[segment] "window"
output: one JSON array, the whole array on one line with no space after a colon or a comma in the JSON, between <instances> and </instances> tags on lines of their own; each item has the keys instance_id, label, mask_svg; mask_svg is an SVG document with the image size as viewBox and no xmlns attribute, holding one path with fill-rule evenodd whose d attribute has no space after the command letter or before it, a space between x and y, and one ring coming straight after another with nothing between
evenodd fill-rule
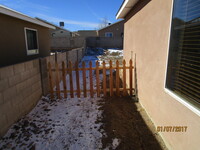
<instances>
[{"instance_id":1,"label":"window","mask_svg":"<svg viewBox=\"0 0 200 150\"><path fill-rule=\"evenodd\" d=\"M174 4L172 20L171 33L169 51L166 84L166 88L168 89L189 103L196 108L200 109L200 0L174 0Z\"/></svg>"},{"instance_id":2,"label":"window","mask_svg":"<svg viewBox=\"0 0 200 150\"><path fill-rule=\"evenodd\" d=\"M106 32L105 35L105 37L113 37L113 33L111 32Z\"/></svg>"},{"instance_id":3,"label":"window","mask_svg":"<svg viewBox=\"0 0 200 150\"><path fill-rule=\"evenodd\" d=\"M32 55L37 54L39 53L38 44L37 34L37 30L33 29L25 28L25 37L26 41L27 55Z\"/></svg>"}]
</instances>

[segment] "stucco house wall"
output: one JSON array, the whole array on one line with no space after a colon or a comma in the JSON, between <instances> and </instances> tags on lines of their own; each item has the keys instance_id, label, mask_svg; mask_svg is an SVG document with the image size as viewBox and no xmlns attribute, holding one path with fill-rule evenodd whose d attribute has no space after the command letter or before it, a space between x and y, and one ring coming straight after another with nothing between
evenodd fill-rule
<instances>
[{"instance_id":1,"label":"stucco house wall","mask_svg":"<svg viewBox=\"0 0 200 150\"><path fill-rule=\"evenodd\" d=\"M165 87L166 73L169 42L171 19L172 10L172 6L173 0L164 0L166 1L155 0L147 1L143 0L136 4L130 12L125 16L124 49L124 59L128 60L134 58L134 54L136 54L137 76L138 91L139 101L143 106L148 114L155 124L157 126L187 126L187 132L159 132L163 138L167 145L169 149L180 150L185 150L190 149L195 150L199 149L200 127L200 116L192 111L184 105L171 96L165 91ZM127 80L129 79L127 76Z\"/></svg>"},{"instance_id":2,"label":"stucco house wall","mask_svg":"<svg viewBox=\"0 0 200 150\"><path fill-rule=\"evenodd\" d=\"M116 37L122 38L124 31L124 20L117 22L108 26L104 28L99 30L98 32L98 36L101 37L105 37L105 33L108 32L112 32L113 33L113 37L118 38Z\"/></svg>"},{"instance_id":3,"label":"stucco house wall","mask_svg":"<svg viewBox=\"0 0 200 150\"><path fill-rule=\"evenodd\" d=\"M71 32L67 30L59 28L57 28L54 30L49 31L51 32L51 37L65 37L70 38L71 36Z\"/></svg>"},{"instance_id":4,"label":"stucco house wall","mask_svg":"<svg viewBox=\"0 0 200 150\"><path fill-rule=\"evenodd\" d=\"M1 52L0 57L0 67L17 63L29 60L40 57L48 56L50 53L50 38L49 29L45 27L38 25L16 18L3 14L0 13L0 41L0 48ZM27 55L26 45L25 36L25 27L27 28L36 29L37 31L38 36L39 54L31 55Z\"/></svg>"}]
</instances>

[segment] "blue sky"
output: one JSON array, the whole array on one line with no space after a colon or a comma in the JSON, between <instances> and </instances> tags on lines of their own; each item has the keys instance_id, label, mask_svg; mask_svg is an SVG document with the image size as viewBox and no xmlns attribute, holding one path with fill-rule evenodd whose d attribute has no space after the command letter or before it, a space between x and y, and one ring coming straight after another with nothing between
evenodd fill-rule
<instances>
[{"instance_id":1,"label":"blue sky","mask_svg":"<svg viewBox=\"0 0 200 150\"><path fill-rule=\"evenodd\" d=\"M59 21L64 21L65 23L65 28L71 30L71 31L82 30L90 30L97 29L102 20L102 18L108 18L106 19L110 21L109 22L113 23L117 21L115 18L117 12L120 7L123 0L0 0L0 4L20 12L32 17L38 17L48 21L57 25Z\"/></svg>"}]
</instances>

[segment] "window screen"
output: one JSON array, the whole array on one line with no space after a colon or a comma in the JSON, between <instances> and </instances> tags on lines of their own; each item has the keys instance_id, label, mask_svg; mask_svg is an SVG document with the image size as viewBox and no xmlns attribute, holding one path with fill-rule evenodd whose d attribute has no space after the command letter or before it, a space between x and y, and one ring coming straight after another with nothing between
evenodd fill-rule
<instances>
[{"instance_id":1,"label":"window screen","mask_svg":"<svg viewBox=\"0 0 200 150\"><path fill-rule=\"evenodd\" d=\"M167 73L166 86L165 87L182 97L199 108L200 100L200 0L174 0L174 4L172 22L170 42Z\"/></svg>"}]
</instances>

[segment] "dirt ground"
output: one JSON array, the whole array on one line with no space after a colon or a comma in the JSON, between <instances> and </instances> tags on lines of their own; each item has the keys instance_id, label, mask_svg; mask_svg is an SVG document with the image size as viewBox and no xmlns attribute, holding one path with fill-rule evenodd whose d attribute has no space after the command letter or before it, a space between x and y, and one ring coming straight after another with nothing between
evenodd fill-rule
<instances>
[{"instance_id":1,"label":"dirt ground","mask_svg":"<svg viewBox=\"0 0 200 150\"><path fill-rule=\"evenodd\" d=\"M103 110L102 118L98 119L103 123L102 128L105 132L107 136L103 136L102 140L103 148L108 148L113 149L112 142L113 144L113 139L119 139L119 144L116 148L116 150L168 150L164 143L162 139L159 135L154 125L144 110L139 103L134 100L134 97L126 96L128 97L120 97L114 96L116 97L104 97L102 100L100 109ZM106 82L109 88L109 75L107 75ZM116 74L117 73L113 72L114 80L116 79ZM120 88L122 88L122 82L120 78ZM115 81L113 82L113 87L116 88ZM101 85L102 87L102 82Z\"/></svg>"},{"instance_id":2,"label":"dirt ground","mask_svg":"<svg viewBox=\"0 0 200 150\"><path fill-rule=\"evenodd\" d=\"M103 99L102 104L103 104L101 108L103 111L103 117L101 121L103 122L103 126L102 127L105 131L107 135L107 137L104 136L102 140L103 146L103 148L108 147L110 143L111 144L113 139L115 138L120 139L120 143L118 147L115 149L120 150L156 150L167 149L162 140L158 135L155 130L155 128L152 123L148 118L144 111L139 104L137 104L129 97L116 97L110 98L108 97ZM146 119L145 121L143 120Z\"/></svg>"}]
</instances>

